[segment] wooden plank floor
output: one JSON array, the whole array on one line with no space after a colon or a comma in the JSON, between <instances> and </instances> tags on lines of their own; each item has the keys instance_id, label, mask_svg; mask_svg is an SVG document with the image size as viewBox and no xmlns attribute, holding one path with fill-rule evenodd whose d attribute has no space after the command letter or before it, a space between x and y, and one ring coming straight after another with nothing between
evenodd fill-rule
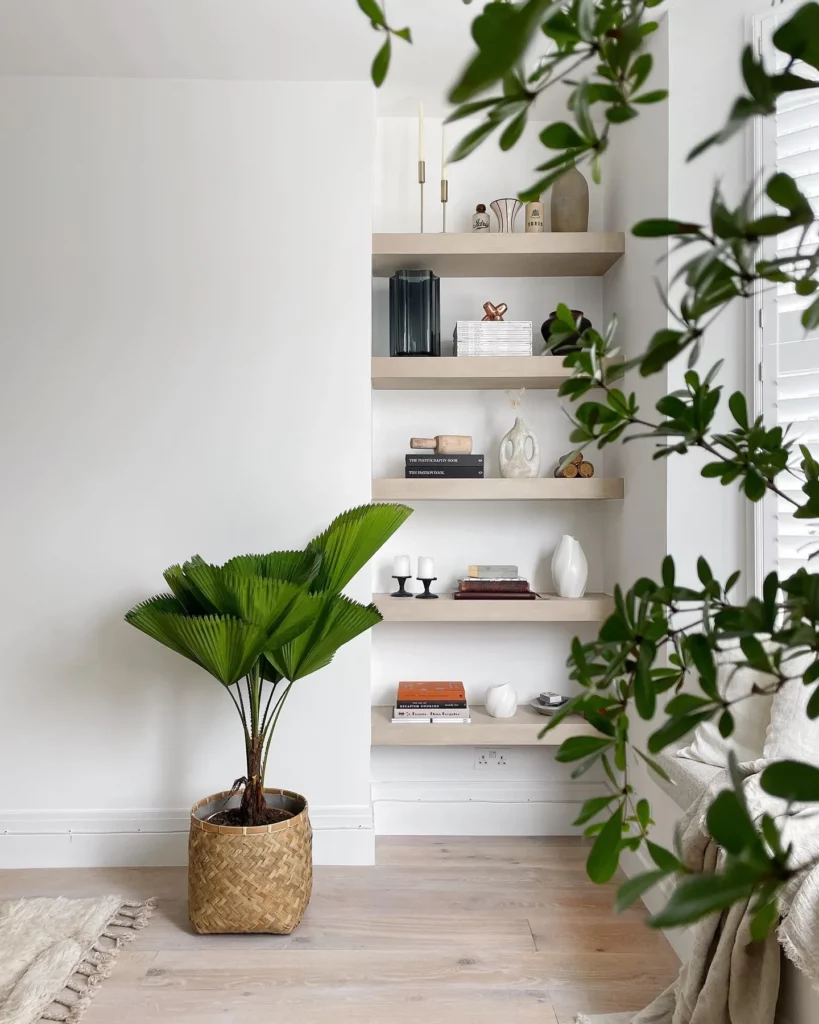
<instances>
[{"instance_id":1,"label":"wooden plank floor","mask_svg":"<svg viewBox=\"0 0 819 1024\"><path fill-rule=\"evenodd\" d=\"M501 1019L523 1024L571 1024L574 1014L640 1009L672 981L678 970L677 958L662 935L646 929L640 908L614 918L611 909L616 884L597 888L586 879L584 865L587 850L579 840L526 838L380 838L375 868L317 867L313 899L301 925L292 936L198 936L191 932L186 913L184 868L0 871L0 900L28 896L87 896L118 892L129 898L158 897L158 908L149 925L121 955L113 974L102 986L83 1024L254 1024L271 1019L301 1024L496 1024Z\"/></svg>"}]
</instances>

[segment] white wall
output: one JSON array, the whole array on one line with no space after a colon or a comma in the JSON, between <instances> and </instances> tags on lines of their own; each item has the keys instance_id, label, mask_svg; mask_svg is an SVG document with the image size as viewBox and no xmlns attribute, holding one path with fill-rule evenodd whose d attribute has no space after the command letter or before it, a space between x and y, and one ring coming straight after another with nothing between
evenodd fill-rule
<instances>
[{"instance_id":1,"label":"white wall","mask_svg":"<svg viewBox=\"0 0 819 1024\"><path fill-rule=\"evenodd\" d=\"M236 712L216 681L122 622L126 609L163 588L162 569L197 552L216 562L240 553L303 545L339 511L369 499L370 401L369 371L371 175L374 118L370 87L362 83L257 83L5 78L0 83L0 223L0 327L4 371L0 380L3 572L0 779L0 866L142 857L140 842L67 840L66 829L106 832L125 817L147 831L178 825L195 798L227 787L244 769ZM332 850L319 831L318 858L367 860L372 854L369 796L369 638L360 639L341 652L332 666L294 688L274 748L267 781L306 793L319 829L330 824L338 841ZM62 833L38 839L2 834L6 830ZM350 590L366 599L370 580L361 578Z\"/></svg>"},{"instance_id":2,"label":"white wall","mask_svg":"<svg viewBox=\"0 0 819 1024\"><path fill-rule=\"evenodd\" d=\"M507 768L493 773L475 769L475 748L444 750L373 750L373 796L378 833L557 834L571 833L579 802L600 788L595 778L572 784L566 769L554 763L552 748L506 751ZM402 553L433 555L440 590L451 590L470 562L516 563L538 590L553 591L548 560L563 533L578 536L590 562L589 590L604 589L603 549L609 517L616 504L563 503L421 502L408 523L374 563L374 590L392 590L392 555ZM565 664L572 635L592 640L595 625L403 625L382 626L373 634L372 694L375 705L392 701L398 679L463 679L470 701L481 704L489 684L511 679L523 703L546 688L573 692ZM377 392L373 394L373 476L402 476L409 437L442 433L471 433L475 451L486 454L486 475L498 477L497 450L515 415L505 392ZM484 300L509 304L507 319L533 320L536 353L542 348L539 326L561 300L585 311L596 325L602 317L602 279L445 279L441 281L442 352L451 354L455 320L480 318ZM533 180L533 168L544 159L538 136L543 124L531 123L519 145L503 154L494 138L461 163L449 165L448 231L469 232L475 204L516 194ZM416 117L377 119L374 225L376 231L418 231L419 223ZM532 391L524 395L522 414L541 442L542 475L547 475L568 450L571 425L555 392ZM425 118L426 191L425 229L440 232L441 118ZM389 353L388 281L373 281L373 341L375 354ZM591 187L590 229L602 230L604 215L601 190ZM448 149L478 122L465 121L447 128ZM606 472L606 460L597 452L592 459L600 476ZM524 231L523 210L515 226Z\"/></svg>"},{"instance_id":3,"label":"white wall","mask_svg":"<svg viewBox=\"0 0 819 1024\"><path fill-rule=\"evenodd\" d=\"M691 148L725 123L733 99L741 93L740 53L747 40L747 17L764 9L763 0L724 0L717 5L704 0L682 0L672 3L669 12L669 121L669 209L672 217L708 224L713 185L719 181L730 205L739 202L750 179L747 136L741 132L725 145L714 147L690 163L686 160ZM696 557L704 554L718 578L725 579L738 568L750 573L746 532L748 503L735 486L724 489L718 481L702 479L700 469L709 459L696 452L668 460L668 524L669 552L675 556L680 582L696 582ZM725 360L717 381L724 389L723 409L716 420L717 430L733 426L726 399L734 390L747 390L753 342L749 303L740 301L727 308L707 334L703 354L696 368L703 374L719 359ZM683 376L687 368L687 356L669 367L669 391L684 386ZM688 257L685 252L670 264L672 271ZM696 61L696 73L692 75L692 61Z\"/></svg>"}]
</instances>

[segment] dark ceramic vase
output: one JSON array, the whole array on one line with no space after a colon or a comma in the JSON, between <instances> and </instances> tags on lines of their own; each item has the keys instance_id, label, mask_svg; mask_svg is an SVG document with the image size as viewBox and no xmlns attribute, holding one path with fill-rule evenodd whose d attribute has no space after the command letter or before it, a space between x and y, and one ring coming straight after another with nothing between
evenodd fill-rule
<instances>
[{"instance_id":1,"label":"dark ceramic vase","mask_svg":"<svg viewBox=\"0 0 819 1024\"><path fill-rule=\"evenodd\" d=\"M547 354L554 355L563 355L579 350L579 346L572 341L567 340L548 352ZM551 328L557 319L556 311L553 311L548 318L541 326L541 333L544 340L548 345L551 335ZM580 310L571 310L572 315L576 322L580 319L578 331L581 333L593 327L591 322Z\"/></svg>"}]
</instances>

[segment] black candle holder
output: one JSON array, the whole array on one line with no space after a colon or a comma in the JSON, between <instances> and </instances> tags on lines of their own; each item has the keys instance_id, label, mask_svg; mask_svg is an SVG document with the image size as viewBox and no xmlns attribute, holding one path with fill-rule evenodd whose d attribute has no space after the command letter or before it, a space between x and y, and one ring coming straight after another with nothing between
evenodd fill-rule
<instances>
[{"instance_id":1,"label":"black candle holder","mask_svg":"<svg viewBox=\"0 0 819 1024\"><path fill-rule=\"evenodd\" d=\"M424 593L415 595L416 599L438 599L439 595L430 592L430 587L432 582L437 579L437 577L427 578L423 578L419 577L420 582L422 582L424 589Z\"/></svg>"},{"instance_id":2,"label":"black candle holder","mask_svg":"<svg viewBox=\"0 0 819 1024\"><path fill-rule=\"evenodd\" d=\"M405 584L408 579L413 578L410 576L394 576L392 578L397 579L400 588L395 593L391 594L392 597L401 598L409 598L414 596L405 589Z\"/></svg>"}]
</instances>

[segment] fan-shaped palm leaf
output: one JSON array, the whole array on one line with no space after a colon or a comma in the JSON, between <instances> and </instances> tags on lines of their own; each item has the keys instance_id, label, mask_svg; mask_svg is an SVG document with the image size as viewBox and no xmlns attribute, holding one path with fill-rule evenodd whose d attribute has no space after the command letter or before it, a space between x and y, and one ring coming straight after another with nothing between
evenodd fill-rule
<instances>
[{"instance_id":1,"label":"fan-shaped palm leaf","mask_svg":"<svg viewBox=\"0 0 819 1024\"><path fill-rule=\"evenodd\" d=\"M176 614L184 614L186 610L182 603L175 597L171 595L159 595L137 605L125 614L125 620L129 623L182 656L190 657L187 650L176 640L174 632L168 628L168 623L163 613Z\"/></svg>"},{"instance_id":2,"label":"fan-shaped palm leaf","mask_svg":"<svg viewBox=\"0 0 819 1024\"><path fill-rule=\"evenodd\" d=\"M335 519L324 533L314 539L308 546L307 551L320 551L323 557L320 568L311 586L312 592L340 591L370 559L411 514L412 510L406 506L398 504L370 504L346 511Z\"/></svg>"},{"instance_id":3,"label":"fan-shaped palm leaf","mask_svg":"<svg viewBox=\"0 0 819 1024\"><path fill-rule=\"evenodd\" d=\"M170 603L178 604L174 598L162 596L137 606L126 615L126 621L202 667L226 686L231 686L248 673L261 655L268 641L266 631L257 625L226 616L190 616L173 609Z\"/></svg>"},{"instance_id":4,"label":"fan-shaped palm leaf","mask_svg":"<svg viewBox=\"0 0 819 1024\"><path fill-rule=\"evenodd\" d=\"M266 631L270 644L280 647L305 630L314 620L319 611L313 596L308 593L305 584L297 584L277 579L264 579L223 570L223 585L231 600L229 613L260 626Z\"/></svg>"},{"instance_id":5,"label":"fan-shaped palm leaf","mask_svg":"<svg viewBox=\"0 0 819 1024\"><path fill-rule=\"evenodd\" d=\"M260 626L265 630L271 643L280 646L305 629L317 614L317 610L309 598L306 582L300 584L248 574L211 565L198 558L184 564L183 569L186 578L203 598L212 605L219 614L233 616Z\"/></svg>"},{"instance_id":6,"label":"fan-shaped palm leaf","mask_svg":"<svg viewBox=\"0 0 819 1024\"><path fill-rule=\"evenodd\" d=\"M182 567L177 564L166 569L163 575L174 595L184 607L187 613L195 615L203 615L215 613L219 610L208 601L204 597L186 577Z\"/></svg>"},{"instance_id":7,"label":"fan-shaped palm leaf","mask_svg":"<svg viewBox=\"0 0 819 1024\"><path fill-rule=\"evenodd\" d=\"M267 579L277 579L302 584L312 581L318 572L321 562L321 552L314 550L304 551L277 551L259 555L244 555L235 557L224 564L224 570L240 572L246 575L255 575Z\"/></svg>"},{"instance_id":8,"label":"fan-shaped palm leaf","mask_svg":"<svg viewBox=\"0 0 819 1024\"><path fill-rule=\"evenodd\" d=\"M266 656L281 675L291 681L301 678L329 664L340 647L382 620L382 616L374 605L363 605L339 594L326 593L315 595L320 610L311 626L284 647L266 651Z\"/></svg>"}]
</instances>

